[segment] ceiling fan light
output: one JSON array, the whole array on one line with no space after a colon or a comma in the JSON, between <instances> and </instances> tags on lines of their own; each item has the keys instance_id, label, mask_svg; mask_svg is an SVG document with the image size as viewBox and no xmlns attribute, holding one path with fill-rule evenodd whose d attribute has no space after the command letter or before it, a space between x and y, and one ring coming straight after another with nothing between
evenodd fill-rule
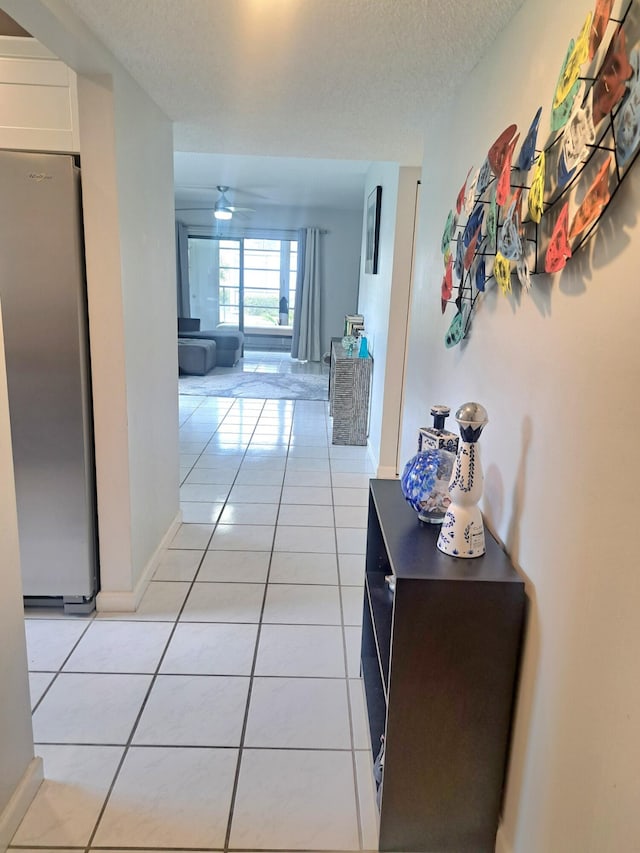
<instances>
[{"instance_id":1,"label":"ceiling fan light","mask_svg":"<svg viewBox=\"0 0 640 853\"><path fill-rule=\"evenodd\" d=\"M223 209L218 209L214 210L214 217L219 220L230 220L232 217L232 213L230 210L222 208Z\"/></svg>"}]
</instances>

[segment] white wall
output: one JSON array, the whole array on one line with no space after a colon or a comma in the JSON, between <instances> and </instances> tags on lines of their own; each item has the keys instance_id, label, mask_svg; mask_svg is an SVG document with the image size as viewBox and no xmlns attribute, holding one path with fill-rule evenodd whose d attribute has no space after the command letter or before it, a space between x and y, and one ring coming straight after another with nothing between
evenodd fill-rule
<instances>
[{"instance_id":1,"label":"white wall","mask_svg":"<svg viewBox=\"0 0 640 853\"><path fill-rule=\"evenodd\" d=\"M102 590L128 590L131 585L131 552L132 532L127 415L124 312L121 286L121 252L119 231L112 228L110 238L103 240L103 231L91 223L117 223L118 207L112 78L107 74L93 79L82 75L79 81L80 113L83 126L82 182L93 395L97 504Z\"/></svg>"},{"instance_id":2,"label":"white wall","mask_svg":"<svg viewBox=\"0 0 640 853\"><path fill-rule=\"evenodd\" d=\"M98 599L99 608L128 606L132 603L112 597L111 593L130 593L149 572L153 556L178 512L177 365L175 326L175 256L173 217L172 130L168 120L128 76L114 68L113 75L80 75L78 83L90 325L96 419L96 453L102 589Z\"/></svg>"},{"instance_id":3,"label":"white wall","mask_svg":"<svg viewBox=\"0 0 640 853\"><path fill-rule=\"evenodd\" d=\"M632 432L639 418L640 352L637 341L640 291L636 285L640 253L640 165L634 167L587 251L572 259L561 275L535 277L533 296L520 295L514 275L514 296L506 299L492 290L477 311L467 343L447 351L442 340L453 313L440 316L440 290L443 268L440 244L445 220L470 166L480 166L489 146L511 121L525 133L540 103L544 109L540 141L546 139L550 105L569 39L577 35L593 3L587 0L562 5L551 0L528 0L441 116L430 116L423 175L420 235L412 312L403 456L413 453L416 432L430 403L449 403L453 408L470 399L486 405L490 420L480 441L486 478L483 511L525 578L531 605L499 851L518 853L596 853L638 850L640 835L638 710L640 703L638 670L640 581L635 533L639 509L637 478L639 459Z\"/></svg>"},{"instance_id":4,"label":"white wall","mask_svg":"<svg viewBox=\"0 0 640 853\"><path fill-rule=\"evenodd\" d=\"M127 604L111 595L133 591L147 572L154 553L178 512L178 464L176 366L172 132L168 120L127 76L117 75L80 76L78 84L82 141L83 187L94 398L102 590L97 601L100 608ZM105 229L112 237L104 240Z\"/></svg>"},{"instance_id":5,"label":"white wall","mask_svg":"<svg viewBox=\"0 0 640 853\"><path fill-rule=\"evenodd\" d=\"M257 209L255 213L240 222L237 228L233 222L228 226L222 226L221 233L238 236L240 227L245 226L249 229L287 229L294 230L307 227L318 227L326 231L322 236L322 267L323 287L321 295L321 345L323 353L329 351L331 337L342 335L345 314L354 312L357 306L361 237L362 211L301 207L266 207ZM179 213L178 218L188 224L200 227L205 225L210 228L210 214Z\"/></svg>"},{"instance_id":6,"label":"white wall","mask_svg":"<svg viewBox=\"0 0 640 853\"><path fill-rule=\"evenodd\" d=\"M316 213L318 226L328 231L321 238L324 252L322 269L324 286L321 307L321 348L323 353L330 352L330 338L343 335L345 314L355 312L357 307L359 274L361 226L361 211L318 210Z\"/></svg>"},{"instance_id":7,"label":"white wall","mask_svg":"<svg viewBox=\"0 0 640 853\"><path fill-rule=\"evenodd\" d=\"M0 601L0 851L5 847L15 827L6 813L14 793L25 776L34 756L33 749L24 624L22 616L22 590L21 585L18 534L5 361L2 331L2 320L0 314L0 481L3 485L0 489L0 583L2 591Z\"/></svg>"},{"instance_id":8,"label":"white wall","mask_svg":"<svg viewBox=\"0 0 640 853\"><path fill-rule=\"evenodd\" d=\"M420 169L389 163L375 163L367 172L364 202L377 185L382 186L378 267L378 274L365 273L366 209L361 226L361 265L358 310L364 316L369 348L373 361L370 413L369 446L378 467L377 476L395 477L402 387L402 368L404 359L408 302L410 290L415 207L417 182L420 178Z\"/></svg>"},{"instance_id":9,"label":"white wall","mask_svg":"<svg viewBox=\"0 0 640 853\"><path fill-rule=\"evenodd\" d=\"M129 461L131 492L132 552L133 582L138 580L178 512L178 469L177 352L175 302L175 232L173 214L173 145L171 124L143 92L128 81L118 83L115 119L119 200L119 215L125 336Z\"/></svg>"}]
</instances>

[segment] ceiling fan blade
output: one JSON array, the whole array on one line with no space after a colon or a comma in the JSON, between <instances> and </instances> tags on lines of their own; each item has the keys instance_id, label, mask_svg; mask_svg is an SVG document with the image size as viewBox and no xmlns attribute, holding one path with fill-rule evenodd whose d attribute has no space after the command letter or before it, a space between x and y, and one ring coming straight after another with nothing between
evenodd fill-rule
<instances>
[{"instance_id":1,"label":"ceiling fan blade","mask_svg":"<svg viewBox=\"0 0 640 853\"><path fill-rule=\"evenodd\" d=\"M241 218L248 218L242 214L250 214L255 212L254 208L233 205L227 193L242 193L242 191L223 185L217 185L218 197L214 202L206 206L196 207L198 206L185 207L181 206L175 208L176 212L206 212L212 214L215 218L215 213L223 211L227 212L232 215L237 215Z\"/></svg>"}]
</instances>

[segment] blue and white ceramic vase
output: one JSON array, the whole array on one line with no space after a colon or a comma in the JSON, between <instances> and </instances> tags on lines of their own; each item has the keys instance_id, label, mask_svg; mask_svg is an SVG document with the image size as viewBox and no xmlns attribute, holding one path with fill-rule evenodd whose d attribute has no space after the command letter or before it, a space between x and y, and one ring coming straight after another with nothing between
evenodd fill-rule
<instances>
[{"instance_id":1,"label":"blue and white ceramic vase","mask_svg":"<svg viewBox=\"0 0 640 853\"><path fill-rule=\"evenodd\" d=\"M448 489L456 457L455 454L438 446L432 446L419 452L407 462L400 481L402 493L407 501L417 513L420 521L438 524L442 523L451 500ZM441 429L444 425L444 420L449 410L445 407L434 407L431 412L434 417L434 423ZM434 426L431 432L438 433Z\"/></svg>"},{"instance_id":2,"label":"blue and white ceramic vase","mask_svg":"<svg viewBox=\"0 0 640 853\"><path fill-rule=\"evenodd\" d=\"M479 557L485 553L485 540L483 520L478 504L483 492L483 474L480 459L478 441L484 427L488 422L487 412L483 406L477 403L469 402L461 406L456 413L456 419L460 427L461 438L448 490L451 501L446 513L436 546L443 552L452 556L467 558Z\"/></svg>"}]
</instances>

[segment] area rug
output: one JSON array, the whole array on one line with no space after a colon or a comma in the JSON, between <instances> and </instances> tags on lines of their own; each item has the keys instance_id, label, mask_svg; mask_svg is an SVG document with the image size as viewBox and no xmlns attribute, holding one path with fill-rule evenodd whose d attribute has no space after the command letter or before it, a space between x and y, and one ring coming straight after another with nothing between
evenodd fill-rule
<instances>
[{"instance_id":1,"label":"area rug","mask_svg":"<svg viewBox=\"0 0 640 853\"><path fill-rule=\"evenodd\" d=\"M218 375L213 374L206 376L179 376L179 393L187 395L269 399L320 400L328 400L328 375L270 373L257 371L244 373L230 373Z\"/></svg>"}]
</instances>

